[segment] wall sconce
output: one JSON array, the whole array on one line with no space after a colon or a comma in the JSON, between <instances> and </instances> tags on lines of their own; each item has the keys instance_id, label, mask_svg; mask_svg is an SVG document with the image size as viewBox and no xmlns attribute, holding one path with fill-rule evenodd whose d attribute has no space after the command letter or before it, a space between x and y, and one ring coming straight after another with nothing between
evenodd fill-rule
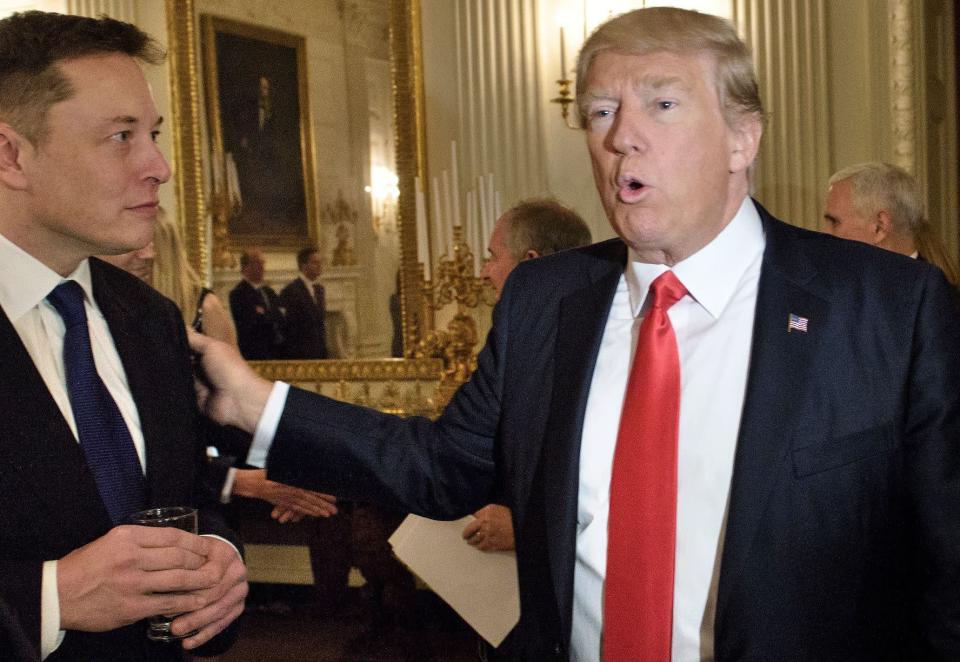
<instances>
[{"instance_id":1,"label":"wall sconce","mask_svg":"<svg viewBox=\"0 0 960 662\"><path fill-rule=\"evenodd\" d=\"M559 87L558 96L550 100L553 103L561 104L561 115L564 122L567 127L573 129L577 129L581 128L578 123L571 124L569 118L569 106L575 100L571 92L571 86L572 82L568 77L568 72L566 64L565 39L565 31L563 25L560 26L560 48L561 70L561 77L556 81Z\"/></svg>"},{"instance_id":2,"label":"wall sconce","mask_svg":"<svg viewBox=\"0 0 960 662\"><path fill-rule=\"evenodd\" d=\"M384 230L392 232L396 230L396 209L399 192L397 175L390 169L381 165L373 165L371 169L371 184L364 187L365 192L369 193L371 197L371 207L374 230L379 234Z\"/></svg>"}]
</instances>

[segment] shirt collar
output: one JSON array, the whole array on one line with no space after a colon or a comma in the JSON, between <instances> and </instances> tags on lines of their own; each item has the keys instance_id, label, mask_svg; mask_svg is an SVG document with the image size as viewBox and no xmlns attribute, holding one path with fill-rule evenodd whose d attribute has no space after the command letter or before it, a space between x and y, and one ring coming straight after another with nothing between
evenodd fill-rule
<instances>
[{"instance_id":1,"label":"shirt collar","mask_svg":"<svg viewBox=\"0 0 960 662\"><path fill-rule=\"evenodd\" d=\"M687 289L691 297L701 304L712 317L718 318L735 293L741 278L747 269L764 250L765 244L762 224L756 208L749 197L745 197L735 216L712 241L695 253L673 266L672 270ZM632 247L628 252L628 264L624 272L630 295L630 305L634 317L639 316L651 284L658 276L669 269L666 265L640 262Z\"/></svg>"},{"instance_id":2,"label":"shirt collar","mask_svg":"<svg viewBox=\"0 0 960 662\"><path fill-rule=\"evenodd\" d=\"M31 255L0 234L0 304L11 322L15 322L30 310L39 305L56 286L65 280L76 280L82 287L88 301L93 302L92 291L92 282L88 258L84 259L70 275L64 278Z\"/></svg>"}]
</instances>

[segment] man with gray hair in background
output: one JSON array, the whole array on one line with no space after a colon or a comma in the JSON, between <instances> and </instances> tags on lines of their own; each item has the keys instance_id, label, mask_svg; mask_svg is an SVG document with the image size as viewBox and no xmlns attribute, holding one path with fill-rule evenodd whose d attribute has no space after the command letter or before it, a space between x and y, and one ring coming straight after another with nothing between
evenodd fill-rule
<instances>
[{"instance_id":1,"label":"man with gray hair in background","mask_svg":"<svg viewBox=\"0 0 960 662\"><path fill-rule=\"evenodd\" d=\"M895 165L881 162L865 162L841 169L830 177L825 204L823 229L834 236L859 241L901 254L925 260L940 268L953 285L960 283L960 272L954 260L950 258L936 232L926 217L923 194L917 181L903 169Z\"/></svg>"},{"instance_id":2,"label":"man with gray hair in background","mask_svg":"<svg viewBox=\"0 0 960 662\"><path fill-rule=\"evenodd\" d=\"M576 212L549 198L535 198L518 203L506 211L497 221L489 241L489 258L482 269L481 276L493 286L499 296L508 275L521 261L551 254L563 250L591 244L591 235L588 226Z\"/></svg>"},{"instance_id":3,"label":"man with gray hair in background","mask_svg":"<svg viewBox=\"0 0 960 662\"><path fill-rule=\"evenodd\" d=\"M489 240L488 250L490 255L481 272L481 276L492 285L498 297L510 273L520 262L552 254L564 250L589 245L592 239L589 227L575 211L550 198L532 198L518 203L503 213L497 221ZM483 551L509 551L514 549L514 537L509 508L498 504L489 504L474 513L475 519L464 528L463 537L471 545Z\"/></svg>"}]
</instances>

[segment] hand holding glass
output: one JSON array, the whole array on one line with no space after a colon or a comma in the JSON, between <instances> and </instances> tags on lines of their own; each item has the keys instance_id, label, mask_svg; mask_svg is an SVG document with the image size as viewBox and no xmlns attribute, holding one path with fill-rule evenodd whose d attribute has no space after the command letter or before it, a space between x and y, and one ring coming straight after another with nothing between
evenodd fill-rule
<instances>
[{"instance_id":1,"label":"hand holding glass","mask_svg":"<svg viewBox=\"0 0 960 662\"><path fill-rule=\"evenodd\" d=\"M198 533L197 509L186 507L160 507L137 512L130 516L130 522L135 525L157 527L174 527L194 534ZM170 642L192 636L196 631L180 635L175 635L170 632L171 621L178 615L159 615L151 617L148 622L147 636L152 641Z\"/></svg>"}]
</instances>

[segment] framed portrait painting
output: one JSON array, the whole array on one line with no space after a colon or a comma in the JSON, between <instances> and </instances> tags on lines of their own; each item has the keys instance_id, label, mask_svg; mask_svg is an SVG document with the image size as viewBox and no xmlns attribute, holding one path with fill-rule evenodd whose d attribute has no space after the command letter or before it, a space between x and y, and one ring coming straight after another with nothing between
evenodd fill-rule
<instances>
[{"instance_id":1,"label":"framed portrait painting","mask_svg":"<svg viewBox=\"0 0 960 662\"><path fill-rule=\"evenodd\" d=\"M229 245L299 246L310 240L314 232L316 212L313 191L314 172L305 65L305 39L300 36L206 14L201 16L205 77L205 97L213 156L212 169L213 194L226 201L225 234Z\"/></svg>"}]
</instances>

